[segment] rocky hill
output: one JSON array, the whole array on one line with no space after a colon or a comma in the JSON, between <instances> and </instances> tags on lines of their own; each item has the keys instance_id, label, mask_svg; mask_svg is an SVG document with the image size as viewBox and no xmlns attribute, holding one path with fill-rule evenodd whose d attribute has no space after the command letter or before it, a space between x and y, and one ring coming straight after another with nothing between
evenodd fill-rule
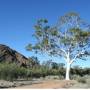
<instances>
[{"instance_id":1,"label":"rocky hill","mask_svg":"<svg viewBox=\"0 0 90 90\"><path fill-rule=\"evenodd\" d=\"M28 58L27 58L23 55L16 51L5 45L1 44L0 45L0 62L2 62L13 63L13 62L20 66L25 66L25 68L28 64Z\"/></svg>"}]
</instances>

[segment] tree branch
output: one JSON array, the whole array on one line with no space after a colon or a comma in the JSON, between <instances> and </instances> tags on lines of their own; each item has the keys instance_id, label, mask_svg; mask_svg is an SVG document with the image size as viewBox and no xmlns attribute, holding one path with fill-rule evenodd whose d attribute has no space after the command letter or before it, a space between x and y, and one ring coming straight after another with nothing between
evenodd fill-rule
<instances>
[{"instance_id":1,"label":"tree branch","mask_svg":"<svg viewBox=\"0 0 90 90\"><path fill-rule=\"evenodd\" d=\"M71 60L70 63L71 64L75 61L78 56L79 58L79 56L84 54L84 52L79 52L79 53L75 55L74 59Z\"/></svg>"}]
</instances>

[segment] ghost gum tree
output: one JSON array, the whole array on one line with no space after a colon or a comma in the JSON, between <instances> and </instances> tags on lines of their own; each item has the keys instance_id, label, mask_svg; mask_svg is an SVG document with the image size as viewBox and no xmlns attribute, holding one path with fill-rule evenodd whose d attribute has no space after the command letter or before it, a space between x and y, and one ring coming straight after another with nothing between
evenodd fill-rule
<instances>
[{"instance_id":1,"label":"ghost gum tree","mask_svg":"<svg viewBox=\"0 0 90 90\"><path fill-rule=\"evenodd\" d=\"M90 44L90 33L89 28L90 28L88 24L83 21L78 14L71 12L72 13L68 13L61 17L60 18L58 22L55 26L50 26L48 25L48 21L45 19L39 19L36 24L35 27L35 32L33 36L35 37L37 41L34 45L30 44L27 46L27 50L32 50L36 52L36 53L38 52L45 53L49 55L58 56L63 57L66 62L66 78L64 79L69 80L70 78L70 68L72 64L73 63L78 60L83 59L81 60L86 60L86 58L89 54L90 48L89 50Z\"/></svg>"}]
</instances>

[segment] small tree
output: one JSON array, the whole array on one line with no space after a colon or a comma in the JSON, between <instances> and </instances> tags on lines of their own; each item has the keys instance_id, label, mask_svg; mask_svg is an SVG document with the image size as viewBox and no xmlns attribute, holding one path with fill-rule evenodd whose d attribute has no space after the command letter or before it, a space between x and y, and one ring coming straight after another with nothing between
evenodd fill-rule
<instances>
[{"instance_id":1,"label":"small tree","mask_svg":"<svg viewBox=\"0 0 90 90\"><path fill-rule=\"evenodd\" d=\"M90 36L89 25L86 24L80 17L80 16L75 13L67 13L67 14L61 17L57 25L56 25L52 27L48 26L48 21L46 19L42 19L38 20L35 26L35 33L34 35L37 40L37 42L33 47L30 43L27 47L28 50L34 50L36 53L40 51L42 52L50 55L63 57L66 62L66 80L69 80L69 76L70 68L71 64L77 60L81 59L83 60L87 59L85 57L90 54L89 53L90 49L89 50L90 42Z\"/></svg>"}]
</instances>

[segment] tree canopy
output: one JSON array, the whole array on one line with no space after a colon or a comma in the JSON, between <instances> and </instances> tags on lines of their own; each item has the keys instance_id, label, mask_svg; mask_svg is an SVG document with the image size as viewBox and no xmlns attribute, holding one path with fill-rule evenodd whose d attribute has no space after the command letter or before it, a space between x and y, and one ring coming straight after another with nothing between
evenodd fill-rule
<instances>
[{"instance_id":1,"label":"tree canopy","mask_svg":"<svg viewBox=\"0 0 90 90\"><path fill-rule=\"evenodd\" d=\"M75 58L81 58L83 54L84 55L88 55L89 53L87 48L89 48L90 44L90 34L89 25L81 19L79 15L75 13L71 12L72 13L68 13L61 17L60 18L57 24L53 26L49 26L48 24L48 20L44 19L39 19L34 27L35 27L35 32L33 36L37 39L37 41L35 45L33 47L32 44L29 44L27 47L28 50L35 50L36 52L41 51L45 53L46 52L50 55L55 55L64 56L66 59L66 53L70 52L70 56L71 60L73 58L77 59Z\"/></svg>"},{"instance_id":2,"label":"tree canopy","mask_svg":"<svg viewBox=\"0 0 90 90\"><path fill-rule=\"evenodd\" d=\"M90 25L83 20L77 13L71 12L72 13L68 13L63 16L59 17L61 18L59 19L57 24L53 26L48 25L48 20L44 19L39 19L36 24L35 27L35 31L34 35L37 40L36 44L34 46L30 44L27 47L28 50L33 50L37 53L38 52L48 53L46 54L50 55L63 57L67 64L66 73L66 79L69 80L69 77L70 65L74 62L79 59L86 60L86 57L90 55L90 47L89 49L90 45Z\"/></svg>"}]
</instances>

